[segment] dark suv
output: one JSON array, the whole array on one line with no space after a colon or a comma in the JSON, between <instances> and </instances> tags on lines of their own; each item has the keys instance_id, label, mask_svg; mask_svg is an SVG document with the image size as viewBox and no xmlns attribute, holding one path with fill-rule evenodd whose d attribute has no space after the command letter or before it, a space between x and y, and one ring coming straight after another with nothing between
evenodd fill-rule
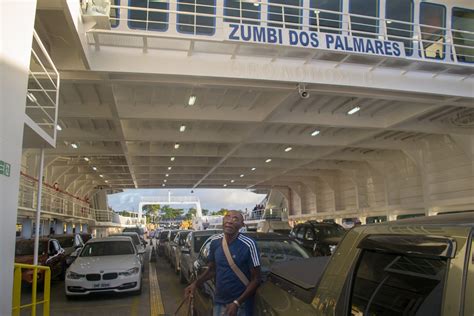
<instances>
[{"instance_id":1,"label":"dark suv","mask_svg":"<svg viewBox=\"0 0 474 316\"><path fill-rule=\"evenodd\" d=\"M315 221L308 221L308 222L296 225L292 230L290 234L301 246L310 252L314 256L327 256L331 255L346 232L342 226L334 223L322 223Z\"/></svg>"}]
</instances>

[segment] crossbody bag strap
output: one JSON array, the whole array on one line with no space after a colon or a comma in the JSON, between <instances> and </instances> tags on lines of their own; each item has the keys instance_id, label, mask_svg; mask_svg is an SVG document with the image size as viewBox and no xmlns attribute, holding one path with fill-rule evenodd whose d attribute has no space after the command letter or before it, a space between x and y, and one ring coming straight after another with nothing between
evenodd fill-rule
<instances>
[{"instance_id":1,"label":"crossbody bag strap","mask_svg":"<svg viewBox=\"0 0 474 316\"><path fill-rule=\"evenodd\" d=\"M237 266L234 261L232 257L226 240L225 241L225 236L223 236L222 241L222 247L227 260L229 265L233 271L238 277L245 286L246 286L250 283L248 279L244 274Z\"/></svg>"}]
</instances>

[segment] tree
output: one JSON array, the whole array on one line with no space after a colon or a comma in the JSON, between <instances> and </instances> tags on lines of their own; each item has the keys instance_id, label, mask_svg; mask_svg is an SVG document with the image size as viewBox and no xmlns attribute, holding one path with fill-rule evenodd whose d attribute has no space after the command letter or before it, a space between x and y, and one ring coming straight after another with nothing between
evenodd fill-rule
<instances>
[{"instance_id":1,"label":"tree","mask_svg":"<svg viewBox=\"0 0 474 316\"><path fill-rule=\"evenodd\" d=\"M185 215L185 220L192 220L193 217L197 215L196 214L197 210L194 208L190 208L186 214Z\"/></svg>"},{"instance_id":2,"label":"tree","mask_svg":"<svg viewBox=\"0 0 474 316\"><path fill-rule=\"evenodd\" d=\"M156 204L152 205L145 205L142 209L145 214L146 220L147 218L147 223L150 223L155 222L156 219L160 210L160 205Z\"/></svg>"},{"instance_id":3,"label":"tree","mask_svg":"<svg viewBox=\"0 0 474 316\"><path fill-rule=\"evenodd\" d=\"M211 212L207 209L202 209L202 215L205 216L209 214Z\"/></svg>"},{"instance_id":4,"label":"tree","mask_svg":"<svg viewBox=\"0 0 474 316\"><path fill-rule=\"evenodd\" d=\"M227 214L228 211L229 213L229 210L227 209L221 208L220 210L213 213L211 214L214 215L218 215L223 216Z\"/></svg>"},{"instance_id":5,"label":"tree","mask_svg":"<svg viewBox=\"0 0 474 316\"><path fill-rule=\"evenodd\" d=\"M161 215L162 220L163 219L175 219L182 216L183 212L184 212L183 209L174 209L167 205L166 205L161 208L162 217Z\"/></svg>"}]
</instances>

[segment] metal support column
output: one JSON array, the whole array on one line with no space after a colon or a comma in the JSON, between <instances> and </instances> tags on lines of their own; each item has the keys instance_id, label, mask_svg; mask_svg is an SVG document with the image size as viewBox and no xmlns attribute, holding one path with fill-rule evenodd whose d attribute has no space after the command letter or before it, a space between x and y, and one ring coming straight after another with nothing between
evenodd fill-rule
<instances>
[{"instance_id":1,"label":"metal support column","mask_svg":"<svg viewBox=\"0 0 474 316\"><path fill-rule=\"evenodd\" d=\"M44 158L44 148L41 148L40 158L40 162L38 180L38 187L36 217L35 234L34 239L35 237L34 248L34 260L33 265L38 265L39 238L40 230L40 222L41 208L42 186Z\"/></svg>"}]
</instances>

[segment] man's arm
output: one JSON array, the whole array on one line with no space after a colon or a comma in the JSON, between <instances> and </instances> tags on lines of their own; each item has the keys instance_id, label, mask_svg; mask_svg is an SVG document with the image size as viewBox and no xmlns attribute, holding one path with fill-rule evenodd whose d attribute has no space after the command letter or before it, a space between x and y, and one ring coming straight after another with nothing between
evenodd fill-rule
<instances>
[{"instance_id":1,"label":"man's arm","mask_svg":"<svg viewBox=\"0 0 474 316\"><path fill-rule=\"evenodd\" d=\"M239 304L240 305L244 303L247 299L248 298L254 295L261 281L261 271L260 266L256 266L258 267L253 267L250 269L251 275L250 281L247 286L245 291L242 294L237 300Z\"/></svg>"},{"instance_id":2,"label":"man's arm","mask_svg":"<svg viewBox=\"0 0 474 316\"><path fill-rule=\"evenodd\" d=\"M215 262L212 261L208 263L208 267L204 273L196 280L187 287L185 289L185 295L186 297L190 296L192 297L197 287L201 286L204 282L213 278L214 278L215 274L216 274L215 269Z\"/></svg>"}]
</instances>

